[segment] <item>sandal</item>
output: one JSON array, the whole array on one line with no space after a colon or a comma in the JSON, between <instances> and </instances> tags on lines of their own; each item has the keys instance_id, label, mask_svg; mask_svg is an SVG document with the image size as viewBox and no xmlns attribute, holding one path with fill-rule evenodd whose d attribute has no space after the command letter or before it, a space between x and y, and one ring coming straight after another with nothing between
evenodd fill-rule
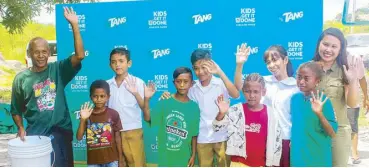
<instances>
[{"instance_id":1,"label":"sandal","mask_svg":"<svg viewBox=\"0 0 369 168\"><path fill-rule=\"evenodd\" d=\"M361 162L360 158L354 159L353 157L352 159L352 163L355 164L360 164Z\"/></svg>"}]
</instances>

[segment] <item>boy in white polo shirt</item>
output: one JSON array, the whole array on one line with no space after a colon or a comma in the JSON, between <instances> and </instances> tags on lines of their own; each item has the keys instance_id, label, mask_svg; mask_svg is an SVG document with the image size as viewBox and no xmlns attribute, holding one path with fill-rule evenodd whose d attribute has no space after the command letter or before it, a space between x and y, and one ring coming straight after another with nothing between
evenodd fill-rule
<instances>
[{"instance_id":1,"label":"boy in white polo shirt","mask_svg":"<svg viewBox=\"0 0 369 168\"><path fill-rule=\"evenodd\" d=\"M210 167L214 166L213 163L214 155L217 161L216 165L219 167L229 167L229 161L226 156L225 152L226 150L227 132L225 131L213 132L212 123L219 111L219 107L215 103L219 95L223 95L225 99L231 98L238 98L240 94L238 90L221 69L211 58L211 54L208 50L196 49L191 56L191 61L195 74L198 79L190 89L187 97L199 104L200 110L200 122L197 150L198 154L199 166L204 167ZM167 98L170 96L166 92L163 97ZM220 78L213 76L213 74L218 75Z\"/></svg>"},{"instance_id":2,"label":"boy in white polo shirt","mask_svg":"<svg viewBox=\"0 0 369 168\"><path fill-rule=\"evenodd\" d=\"M143 136L142 123L141 113L144 106L144 102L143 98L144 94L144 82L140 79L128 73L128 68L131 68L132 63L129 50L122 48L116 48L111 51L110 56L110 66L116 75L111 79L107 81L109 84L111 92L110 98L108 102L108 107L118 111L121 119L123 128L121 131L122 142L123 152L124 156L127 161L129 167L142 167L146 166L145 159Z\"/></svg>"}]
</instances>

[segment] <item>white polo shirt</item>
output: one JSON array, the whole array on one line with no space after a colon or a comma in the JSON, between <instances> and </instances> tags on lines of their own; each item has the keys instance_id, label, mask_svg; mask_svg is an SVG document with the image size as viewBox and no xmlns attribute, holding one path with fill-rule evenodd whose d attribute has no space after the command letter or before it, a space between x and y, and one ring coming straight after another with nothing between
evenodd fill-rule
<instances>
[{"instance_id":1,"label":"white polo shirt","mask_svg":"<svg viewBox=\"0 0 369 168\"><path fill-rule=\"evenodd\" d=\"M110 94L111 94L110 98L108 102L108 107L113 109L117 111L119 114L122 124L123 130L120 131L125 131L142 128L142 112L136 99L133 94L132 94L126 89L124 85L125 81L118 87L114 77L106 82L110 85ZM141 79L136 77L129 74L128 75L135 78L136 78L136 85L138 90L139 96L140 94L143 100L144 97L144 83Z\"/></svg>"},{"instance_id":2,"label":"white polo shirt","mask_svg":"<svg viewBox=\"0 0 369 168\"><path fill-rule=\"evenodd\" d=\"M190 99L198 103L200 110L200 122L198 140L197 138L198 143L211 143L222 142L227 140L227 134L226 130L217 132L213 132L212 123L218 114L219 110L218 106L216 105L216 101L219 96L223 94L224 98L228 99L229 95L227 90L222 80L214 76L212 76L211 80L208 86L203 87L199 81L200 80L196 80L194 85L190 89L188 95Z\"/></svg>"},{"instance_id":3,"label":"white polo shirt","mask_svg":"<svg viewBox=\"0 0 369 168\"><path fill-rule=\"evenodd\" d=\"M268 114L274 114L274 117L276 117L277 121L281 127L282 133L282 139L289 140L291 135L291 128L292 124L291 121L290 100L293 94L299 92L297 85L296 79L292 77L288 77L288 78L281 81L278 81L274 76L270 75L271 76L264 76L266 84L266 95L262 98L261 102L266 105L273 109L267 109L273 112Z\"/></svg>"}]
</instances>

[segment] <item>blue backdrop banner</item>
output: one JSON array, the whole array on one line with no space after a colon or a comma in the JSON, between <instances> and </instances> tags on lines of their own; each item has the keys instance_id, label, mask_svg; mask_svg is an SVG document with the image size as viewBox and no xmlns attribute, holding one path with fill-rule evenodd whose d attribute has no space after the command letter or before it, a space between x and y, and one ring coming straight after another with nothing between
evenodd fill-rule
<instances>
[{"instance_id":1,"label":"blue backdrop banner","mask_svg":"<svg viewBox=\"0 0 369 168\"><path fill-rule=\"evenodd\" d=\"M66 58L72 54L74 49L71 27L63 17L63 6L72 6L79 16L79 25L84 43L86 56L81 70L75 78L70 83L66 89L66 93L75 133L79 123L79 109L81 104L89 100L89 86L94 80L111 78L115 75L109 66L109 54L112 49L118 47L127 47L131 52L132 66L128 72L146 81L153 80L156 84L158 91L152 100L157 100L163 91L175 92L172 82L172 74L175 68L181 66L191 67L190 56L193 50L197 48L211 49L213 58L232 81L235 68L235 54L238 44L247 43L251 48L251 54L244 68L245 75L254 72L258 72L263 75L268 75L269 73L263 60L263 54L270 45L279 44L285 47L288 51L288 55L295 69L301 63L312 59L318 37L322 30L322 1L309 1L281 0L277 1L269 0L246 1L242 0L197 0L169 1L158 0L154 1L141 1L77 4L56 6L56 25L58 56L58 60ZM151 164L157 164L157 129L148 127L144 122L144 139L147 162ZM75 162L86 162L86 140L79 141L75 139L73 143ZM232 103L244 100L233 100Z\"/></svg>"}]
</instances>

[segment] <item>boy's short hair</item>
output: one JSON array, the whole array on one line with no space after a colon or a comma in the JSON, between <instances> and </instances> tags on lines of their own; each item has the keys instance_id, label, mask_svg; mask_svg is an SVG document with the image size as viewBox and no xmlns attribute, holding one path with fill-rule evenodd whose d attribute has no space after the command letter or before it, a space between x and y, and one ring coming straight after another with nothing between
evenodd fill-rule
<instances>
[{"instance_id":1,"label":"boy's short hair","mask_svg":"<svg viewBox=\"0 0 369 168\"><path fill-rule=\"evenodd\" d=\"M104 80L96 80L93 82L92 83L90 87L90 97L96 89L104 89L108 96L109 94L110 96L110 87L108 83Z\"/></svg>"},{"instance_id":2,"label":"boy's short hair","mask_svg":"<svg viewBox=\"0 0 369 168\"><path fill-rule=\"evenodd\" d=\"M126 57L128 63L131 59L130 56L130 51L128 49L121 47L117 47L119 48L115 48L111 51L109 60L111 61L111 59L112 55L117 54L118 54L122 55Z\"/></svg>"},{"instance_id":3,"label":"boy's short hair","mask_svg":"<svg viewBox=\"0 0 369 168\"><path fill-rule=\"evenodd\" d=\"M193 80L193 75L191 69L186 67L179 67L178 69L177 67L173 73L173 80L174 80L180 75L185 73L189 73L191 77L191 80Z\"/></svg>"},{"instance_id":4,"label":"boy's short hair","mask_svg":"<svg viewBox=\"0 0 369 168\"><path fill-rule=\"evenodd\" d=\"M211 60L211 54L209 50L201 49L197 49L193 51L191 57L191 62L193 66L198 60L202 60L206 59L207 60Z\"/></svg>"}]
</instances>

